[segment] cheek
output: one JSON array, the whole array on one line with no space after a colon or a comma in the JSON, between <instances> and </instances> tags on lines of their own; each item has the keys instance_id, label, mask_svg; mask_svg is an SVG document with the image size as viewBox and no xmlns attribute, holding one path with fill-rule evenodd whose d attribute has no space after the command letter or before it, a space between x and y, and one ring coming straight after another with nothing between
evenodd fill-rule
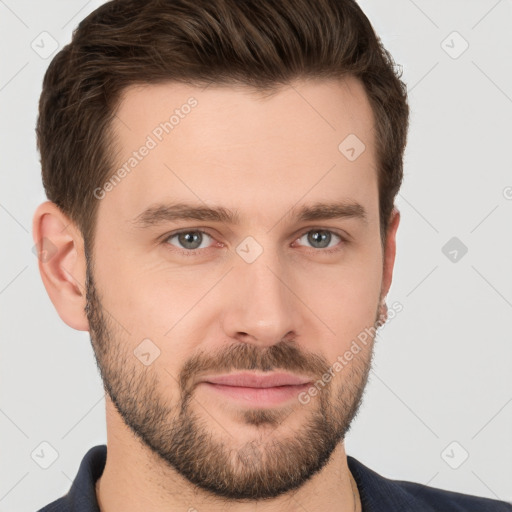
<instances>
[{"instance_id":1,"label":"cheek","mask_svg":"<svg viewBox=\"0 0 512 512\"><path fill-rule=\"evenodd\" d=\"M109 288L109 306L105 306L126 330L118 330L127 350L136 350L142 342L146 344L141 346L157 353L156 367L165 367L167 372L176 377L181 365L207 335L207 328L212 325L205 320L212 306L205 295L218 279L218 276L198 279L189 273L169 272L162 271L162 267L142 268L138 266L132 268L125 262L123 267L119 266L116 271L131 278L118 280L118 276L110 276L111 280L121 282L117 290ZM163 372L161 377L171 379L173 386L175 381Z\"/></svg>"},{"instance_id":2,"label":"cheek","mask_svg":"<svg viewBox=\"0 0 512 512\"><path fill-rule=\"evenodd\" d=\"M382 263L374 258L370 261L359 260L358 265L342 266L336 268L325 268L318 272L309 275L307 280L301 288L300 296L304 302L321 320L320 327L325 326L325 340L331 340L326 348L326 352L335 357L334 352L340 353L366 328L374 324L376 314L379 301L382 276Z\"/></svg>"},{"instance_id":3,"label":"cheek","mask_svg":"<svg viewBox=\"0 0 512 512\"><path fill-rule=\"evenodd\" d=\"M110 252L104 251L95 266L94 274L102 295L101 299L104 307L131 333L144 331L145 335L153 333L163 335L195 304L208 288L208 283L196 280L193 274L167 269L163 260L148 264L136 259L128 258L111 246Z\"/></svg>"}]
</instances>

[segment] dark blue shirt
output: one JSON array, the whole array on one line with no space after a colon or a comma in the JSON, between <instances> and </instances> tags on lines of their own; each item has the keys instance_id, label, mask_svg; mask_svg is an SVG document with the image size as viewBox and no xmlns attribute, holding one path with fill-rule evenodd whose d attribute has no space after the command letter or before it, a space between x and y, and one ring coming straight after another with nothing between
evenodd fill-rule
<instances>
[{"instance_id":1,"label":"dark blue shirt","mask_svg":"<svg viewBox=\"0 0 512 512\"><path fill-rule=\"evenodd\" d=\"M397 512L401 511L422 512L512 512L512 505L504 502L457 493L434 488L415 483L388 479L379 475L352 457L347 456L348 466L357 484L362 503L363 512ZM64 496L41 509L37 512L100 512L95 493L95 482L101 475L105 466L107 450L106 445L98 445L88 451L81 462L78 473L68 493Z\"/></svg>"}]
</instances>

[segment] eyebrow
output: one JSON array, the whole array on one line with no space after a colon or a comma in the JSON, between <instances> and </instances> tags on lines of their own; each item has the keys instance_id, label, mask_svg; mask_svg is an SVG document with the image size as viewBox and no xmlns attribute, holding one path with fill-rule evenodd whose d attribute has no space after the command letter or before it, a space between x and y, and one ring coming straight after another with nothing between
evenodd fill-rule
<instances>
[{"instance_id":1,"label":"eyebrow","mask_svg":"<svg viewBox=\"0 0 512 512\"><path fill-rule=\"evenodd\" d=\"M156 204L149 207L130 221L137 228L145 228L157 226L170 221L184 220L210 221L234 225L240 224L241 217L238 210L230 210L223 207L208 207L197 204L183 203L173 203L169 204ZM296 217L298 222L346 218L352 218L360 220L367 224L368 220L367 213L364 207L356 202L332 202L326 203L318 202L311 205L304 205L298 208L292 208L285 216L290 217Z\"/></svg>"}]
</instances>

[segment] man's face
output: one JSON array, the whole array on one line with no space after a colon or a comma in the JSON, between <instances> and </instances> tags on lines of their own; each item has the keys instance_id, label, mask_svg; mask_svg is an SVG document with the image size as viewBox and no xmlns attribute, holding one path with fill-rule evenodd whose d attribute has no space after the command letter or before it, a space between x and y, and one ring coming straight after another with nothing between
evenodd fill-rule
<instances>
[{"instance_id":1,"label":"man's face","mask_svg":"<svg viewBox=\"0 0 512 512\"><path fill-rule=\"evenodd\" d=\"M339 371L332 368L363 329L373 326L378 316L383 273L383 257L379 229L378 192L372 112L361 84L352 78L342 82L326 81L300 82L264 99L244 89L211 86L204 90L179 84L164 84L126 90L114 123L118 168L128 163L115 186L105 186L99 206L92 266L88 269L87 308L91 337L106 390L124 422L152 452L193 483L220 496L237 499L273 497L299 486L323 467L347 431L359 405L371 363L372 339ZM242 373L264 376L287 373L300 377L301 385L251 389L205 382L221 375ZM202 208L218 208L237 213L237 223L219 217L179 218L164 207L179 204ZM321 203L354 205L346 215L299 218L301 210ZM164 124L178 108L172 127ZM351 134L349 147L337 148ZM366 147L354 145L354 134ZM162 206L156 215L143 214Z\"/></svg>"}]
</instances>

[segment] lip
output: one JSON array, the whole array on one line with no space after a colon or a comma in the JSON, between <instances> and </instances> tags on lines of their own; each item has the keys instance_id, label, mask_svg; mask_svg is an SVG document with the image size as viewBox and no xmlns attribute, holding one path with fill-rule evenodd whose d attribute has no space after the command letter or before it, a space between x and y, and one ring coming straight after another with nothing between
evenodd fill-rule
<instances>
[{"instance_id":1,"label":"lip","mask_svg":"<svg viewBox=\"0 0 512 512\"><path fill-rule=\"evenodd\" d=\"M244 373L229 374L217 376L208 376L201 380L208 383L229 386L253 388L269 388L281 386L299 386L311 382L310 378L283 372L276 372L265 375L244 372Z\"/></svg>"},{"instance_id":2,"label":"lip","mask_svg":"<svg viewBox=\"0 0 512 512\"><path fill-rule=\"evenodd\" d=\"M267 375L248 373L238 373L225 375L207 377L202 380L199 387L225 400L232 400L241 405L256 408L266 408L280 405L297 398L299 394L307 389L310 385L312 379L286 373L274 373Z\"/></svg>"}]
</instances>

